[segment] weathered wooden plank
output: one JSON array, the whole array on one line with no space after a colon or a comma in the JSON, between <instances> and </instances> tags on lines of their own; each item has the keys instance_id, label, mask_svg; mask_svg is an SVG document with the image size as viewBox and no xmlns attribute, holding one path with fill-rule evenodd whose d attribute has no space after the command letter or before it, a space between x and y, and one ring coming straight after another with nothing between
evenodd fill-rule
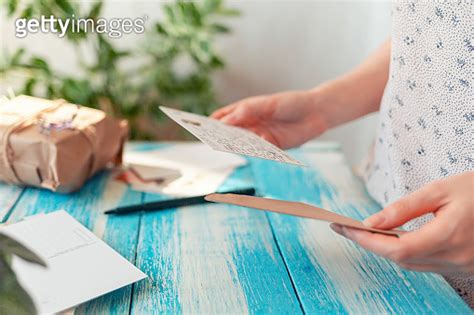
<instances>
[{"instance_id":1,"label":"weathered wooden plank","mask_svg":"<svg viewBox=\"0 0 474 315\"><path fill-rule=\"evenodd\" d=\"M301 313L301 309L264 213L258 213L248 209L221 205L209 204L145 214L142 219L137 256L137 266L149 275L148 279L139 283L135 287L131 312L135 314L160 313L253 313L257 312L272 313ZM238 169L221 189L226 189L249 186L249 168ZM156 195L146 195L146 201L162 198Z\"/></svg>"},{"instance_id":2,"label":"weathered wooden plank","mask_svg":"<svg viewBox=\"0 0 474 315\"><path fill-rule=\"evenodd\" d=\"M268 213L271 225L295 286L304 310L309 313L346 313L363 314L388 313L425 314L429 313L450 314L469 313L469 309L449 285L439 275L404 271L388 261L367 252L332 232L326 223L271 213ZM319 152L316 150L294 151L295 157L307 163L308 167L300 168L253 159L252 168L258 188L268 197L305 202L326 208L356 218L361 219L378 210L379 206L368 197L363 186L352 174L341 153L336 151Z\"/></svg>"},{"instance_id":3,"label":"weathered wooden plank","mask_svg":"<svg viewBox=\"0 0 474 315\"><path fill-rule=\"evenodd\" d=\"M100 237L127 259L133 263L135 258L136 247L139 228L139 216L109 217L102 214L104 210L121 205L141 202L143 194L129 190L124 184L111 180L110 173L102 173L92 179L78 192L66 195L62 195L43 190L27 188L11 214L9 221L15 221L30 215L49 212L61 209L65 210ZM79 313L116 313L125 314L129 312L132 290L132 286L128 286L78 307L74 312Z\"/></svg>"},{"instance_id":4,"label":"weathered wooden plank","mask_svg":"<svg viewBox=\"0 0 474 315\"><path fill-rule=\"evenodd\" d=\"M21 195L23 188L11 185L0 183L0 223L5 221L11 209L17 201Z\"/></svg>"}]
</instances>

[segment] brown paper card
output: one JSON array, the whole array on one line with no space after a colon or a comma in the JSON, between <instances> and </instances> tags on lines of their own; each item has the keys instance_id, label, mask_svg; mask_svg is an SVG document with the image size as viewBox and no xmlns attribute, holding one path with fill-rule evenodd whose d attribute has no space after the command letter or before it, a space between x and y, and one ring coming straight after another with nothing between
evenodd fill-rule
<instances>
[{"instance_id":1,"label":"brown paper card","mask_svg":"<svg viewBox=\"0 0 474 315\"><path fill-rule=\"evenodd\" d=\"M399 236L405 231L397 230L383 230L371 228L364 226L362 222L356 220L330 211L300 202L285 201L244 195L232 194L211 194L205 197L207 201L231 204L252 208L296 216L324 221L338 224L349 227L387 235Z\"/></svg>"}]
</instances>

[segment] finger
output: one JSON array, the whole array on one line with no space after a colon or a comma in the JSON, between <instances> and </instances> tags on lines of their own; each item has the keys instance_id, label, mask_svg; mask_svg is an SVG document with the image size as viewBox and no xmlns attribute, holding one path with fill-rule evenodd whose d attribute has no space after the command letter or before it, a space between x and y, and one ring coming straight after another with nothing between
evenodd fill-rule
<instances>
[{"instance_id":1,"label":"finger","mask_svg":"<svg viewBox=\"0 0 474 315\"><path fill-rule=\"evenodd\" d=\"M279 146L279 144L278 142L273 135L265 130L255 128L251 127L247 127L247 129L251 131L267 141L277 146Z\"/></svg>"},{"instance_id":2,"label":"finger","mask_svg":"<svg viewBox=\"0 0 474 315\"><path fill-rule=\"evenodd\" d=\"M382 229L389 229L398 227L412 219L427 213L436 211L436 210L444 205L444 195L442 187L437 182L433 182L414 192L400 199L379 212L364 220L364 224L370 227L374 227Z\"/></svg>"},{"instance_id":3,"label":"finger","mask_svg":"<svg viewBox=\"0 0 474 315\"><path fill-rule=\"evenodd\" d=\"M380 256L394 260L393 253L396 253L400 247L400 243L397 237L379 234L361 230L349 228L344 226L336 226L332 228L338 233L357 243L362 247Z\"/></svg>"},{"instance_id":4,"label":"finger","mask_svg":"<svg viewBox=\"0 0 474 315\"><path fill-rule=\"evenodd\" d=\"M358 243L362 247L378 255L392 260L405 269L423 272L435 272L447 275L451 274L454 272L451 267L441 263L433 262L412 262L405 253L408 251L403 250L403 245L397 242L397 238L355 229L344 227L337 225L331 225L331 228L340 234Z\"/></svg>"},{"instance_id":5,"label":"finger","mask_svg":"<svg viewBox=\"0 0 474 315\"><path fill-rule=\"evenodd\" d=\"M441 251L454 249L449 239L453 233L448 232L452 229L451 222L448 220L440 220L440 218L435 218L435 219L426 224L418 230L402 234L399 238L399 247L395 251L391 253L392 258L398 262L413 262L414 260L423 261L429 257Z\"/></svg>"},{"instance_id":6,"label":"finger","mask_svg":"<svg viewBox=\"0 0 474 315\"><path fill-rule=\"evenodd\" d=\"M384 235L345 227L342 227L343 235L356 242L362 247L378 255L389 259L399 264L402 263L409 263L409 262L419 258L424 255L428 255L436 250L431 244L425 244L425 239L422 240L422 247L420 247L420 241L413 241L410 239L402 238L414 232L403 234L401 237L397 238L393 236Z\"/></svg>"},{"instance_id":7,"label":"finger","mask_svg":"<svg viewBox=\"0 0 474 315\"><path fill-rule=\"evenodd\" d=\"M422 272L431 272L440 274L446 276L468 276L472 274L466 273L461 270L457 267L449 266L441 264L435 263L419 263L421 264L413 263L401 263L398 265L404 269L413 271Z\"/></svg>"},{"instance_id":8,"label":"finger","mask_svg":"<svg viewBox=\"0 0 474 315\"><path fill-rule=\"evenodd\" d=\"M406 263L401 263L398 265L404 269L421 272L433 272L440 273L445 272L449 269L445 266L440 264L426 264Z\"/></svg>"},{"instance_id":9,"label":"finger","mask_svg":"<svg viewBox=\"0 0 474 315\"><path fill-rule=\"evenodd\" d=\"M441 264L462 267L471 266L472 269L474 262L474 254L471 247L463 248L461 248L446 250L438 252L429 257L430 260Z\"/></svg>"},{"instance_id":10,"label":"finger","mask_svg":"<svg viewBox=\"0 0 474 315\"><path fill-rule=\"evenodd\" d=\"M239 114L234 111L234 112L231 113L222 117L220 120L224 123L230 125L242 126L245 121L245 117L244 117L240 114Z\"/></svg>"},{"instance_id":11,"label":"finger","mask_svg":"<svg viewBox=\"0 0 474 315\"><path fill-rule=\"evenodd\" d=\"M341 225L335 223L331 223L330 226L331 229L338 234L344 236L343 234L342 227Z\"/></svg>"},{"instance_id":12,"label":"finger","mask_svg":"<svg viewBox=\"0 0 474 315\"><path fill-rule=\"evenodd\" d=\"M449 267L455 267L459 269L459 271L471 270L471 273L474 268L474 252L472 246L467 246L448 246L447 249L435 250L434 252L428 253L422 256L407 260L408 263L426 263L437 264Z\"/></svg>"},{"instance_id":13,"label":"finger","mask_svg":"<svg viewBox=\"0 0 474 315\"><path fill-rule=\"evenodd\" d=\"M245 120L246 112L245 108L240 107L235 104L232 109L228 111L225 115L223 115L220 119L223 123L231 125L241 125Z\"/></svg>"},{"instance_id":14,"label":"finger","mask_svg":"<svg viewBox=\"0 0 474 315\"><path fill-rule=\"evenodd\" d=\"M411 259L409 259L405 262L415 264L438 264L446 266L458 266L462 264L460 256L456 254L453 250L443 250L439 251L424 256L418 257ZM455 251L459 249L454 249Z\"/></svg>"},{"instance_id":15,"label":"finger","mask_svg":"<svg viewBox=\"0 0 474 315\"><path fill-rule=\"evenodd\" d=\"M445 250L450 246L448 241L449 234L447 234L449 222L434 219L434 220L426 224L418 230L411 232L402 234L399 239L404 249L410 252L412 254L408 258L414 258L427 257L441 250Z\"/></svg>"},{"instance_id":16,"label":"finger","mask_svg":"<svg viewBox=\"0 0 474 315\"><path fill-rule=\"evenodd\" d=\"M234 103L223 107L219 109L212 113L210 117L216 119L220 119L225 116L229 114L236 108L237 104L238 103Z\"/></svg>"},{"instance_id":17,"label":"finger","mask_svg":"<svg viewBox=\"0 0 474 315\"><path fill-rule=\"evenodd\" d=\"M221 121L227 124L243 127L252 126L256 125L260 123L258 120L257 115L254 108L250 108L247 106L238 106L230 113L222 118L221 117Z\"/></svg>"},{"instance_id":18,"label":"finger","mask_svg":"<svg viewBox=\"0 0 474 315\"><path fill-rule=\"evenodd\" d=\"M455 271L456 274L461 275L474 275L474 256L473 252L472 247L468 247L460 248L449 250L439 252L434 254L427 259L427 263L432 261L435 263L445 266Z\"/></svg>"}]
</instances>

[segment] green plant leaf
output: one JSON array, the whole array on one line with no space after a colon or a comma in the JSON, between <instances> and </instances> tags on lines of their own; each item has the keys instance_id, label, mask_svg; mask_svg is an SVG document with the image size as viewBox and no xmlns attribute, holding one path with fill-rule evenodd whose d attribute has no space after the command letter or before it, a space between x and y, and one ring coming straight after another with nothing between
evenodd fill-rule
<instances>
[{"instance_id":1,"label":"green plant leaf","mask_svg":"<svg viewBox=\"0 0 474 315\"><path fill-rule=\"evenodd\" d=\"M89 13L89 17L93 19L97 19L99 16L102 10L103 2L101 1L97 1L99 2L94 3Z\"/></svg>"},{"instance_id":2,"label":"green plant leaf","mask_svg":"<svg viewBox=\"0 0 474 315\"><path fill-rule=\"evenodd\" d=\"M33 57L32 59L31 57L30 65L35 68L42 70L47 73L50 74L51 72L50 68L47 62L43 59L39 57Z\"/></svg>"},{"instance_id":3,"label":"green plant leaf","mask_svg":"<svg viewBox=\"0 0 474 315\"><path fill-rule=\"evenodd\" d=\"M62 97L59 95L57 95L55 86L54 85L52 82L48 82L47 86L46 87L46 97L52 99L50 98Z\"/></svg>"},{"instance_id":4,"label":"green plant leaf","mask_svg":"<svg viewBox=\"0 0 474 315\"><path fill-rule=\"evenodd\" d=\"M213 55L211 58L209 65L212 67L217 68L221 68L225 66L225 64L223 60L218 56L217 55Z\"/></svg>"},{"instance_id":5,"label":"green plant leaf","mask_svg":"<svg viewBox=\"0 0 474 315\"><path fill-rule=\"evenodd\" d=\"M72 4L67 0L54 0L54 1L56 4L66 15L71 16L74 14L77 16L79 15L79 12L76 12L76 10Z\"/></svg>"},{"instance_id":6,"label":"green plant leaf","mask_svg":"<svg viewBox=\"0 0 474 315\"><path fill-rule=\"evenodd\" d=\"M21 63L21 59L24 55L25 54L25 50L24 48L20 48L15 51L15 52L12 56L10 60L10 64L13 65L17 65Z\"/></svg>"},{"instance_id":7,"label":"green plant leaf","mask_svg":"<svg viewBox=\"0 0 474 315\"><path fill-rule=\"evenodd\" d=\"M46 263L38 256L33 252L19 242L11 238L4 234L0 233L0 253L12 254L17 256L29 262L35 263L40 265L46 268Z\"/></svg>"},{"instance_id":8,"label":"green plant leaf","mask_svg":"<svg viewBox=\"0 0 474 315\"><path fill-rule=\"evenodd\" d=\"M119 58L124 57L129 55L129 51L123 50L119 51L111 44L112 43L100 34L98 37L98 52L97 56L98 58L96 67L94 67L95 70L100 69L108 71L116 67L116 62Z\"/></svg>"},{"instance_id":9,"label":"green plant leaf","mask_svg":"<svg viewBox=\"0 0 474 315\"><path fill-rule=\"evenodd\" d=\"M34 10L33 4L28 5L25 9L24 9L20 15L20 18L31 18L33 14L33 8Z\"/></svg>"},{"instance_id":10,"label":"green plant leaf","mask_svg":"<svg viewBox=\"0 0 474 315\"><path fill-rule=\"evenodd\" d=\"M67 100L73 103L89 106L91 105L91 100L93 92L91 87L89 81L85 80L76 80L72 78L66 78L62 80L62 85L60 91L61 95Z\"/></svg>"},{"instance_id":11,"label":"green plant leaf","mask_svg":"<svg viewBox=\"0 0 474 315\"><path fill-rule=\"evenodd\" d=\"M185 17L187 24L189 24L193 26L198 27L202 25L202 17L200 12L197 8L195 4L192 2L182 2L184 3L180 3L180 7L181 7Z\"/></svg>"},{"instance_id":12,"label":"green plant leaf","mask_svg":"<svg viewBox=\"0 0 474 315\"><path fill-rule=\"evenodd\" d=\"M37 82L37 78L36 77L32 77L28 79L24 86L23 90L23 94L28 95L34 95L34 88Z\"/></svg>"},{"instance_id":13,"label":"green plant leaf","mask_svg":"<svg viewBox=\"0 0 474 315\"><path fill-rule=\"evenodd\" d=\"M8 16L12 16L15 12L18 6L18 1L16 0L8 0L7 4L8 6Z\"/></svg>"},{"instance_id":14,"label":"green plant leaf","mask_svg":"<svg viewBox=\"0 0 474 315\"><path fill-rule=\"evenodd\" d=\"M209 14L213 13L219 8L222 6L222 0L203 0L201 6L201 11L205 14Z\"/></svg>"},{"instance_id":15,"label":"green plant leaf","mask_svg":"<svg viewBox=\"0 0 474 315\"><path fill-rule=\"evenodd\" d=\"M223 66L224 62L214 49L214 35L231 31L220 19L229 16L238 15L239 11L224 6L226 0L203 0L199 1L175 0L162 4L163 16L151 29L147 28L141 43L127 50L119 49L113 40L109 39L106 35L83 31L73 33L70 28L66 36L77 52L77 59L83 71L66 76L49 65L46 59L35 56L26 56L29 51L19 50L12 56L7 56L5 64L0 70L1 75L15 75L19 72L24 81L17 92L32 94L44 91L42 95L48 98L64 98L75 103L102 108L114 115L129 119L133 137L161 137L162 133L152 133L154 126L146 122L152 117L164 117L162 113L152 111L159 104L165 104L207 114L217 104L211 78L214 71ZM19 15L18 10L24 6L17 5L15 15L30 17L37 15L53 15L64 18L69 16L98 18L103 10L103 1L95 0L91 6L86 6L84 2L73 0L37 0L24 2L26 7ZM191 73L181 74L176 73L176 59L183 55L192 57L196 65L190 68ZM88 48L92 48L93 63L84 63L79 53L79 40ZM131 57L141 61L135 71L131 71L122 65L121 60ZM20 0L3 0L6 5L10 1L21 2Z\"/></svg>"},{"instance_id":16,"label":"green plant leaf","mask_svg":"<svg viewBox=\"0 0 474 315\"><path fill-rule=\"evenodd\" d=\"M219 33L229 33L230 31L230 30L227 26L217 23L215 23L210 25L210 29L214 32Z\"/></svg>"},{"instance_id":17,"label":"green plant leaf","mask_svg":"<svg viewBox=\"0 0 474 315\"><path fill-rule=\"evenodd\" d=\"M171 4L166 4L162 6L163 10L164 15L165 13L165 18L171 22L176 22L176 17L175 13L174 8Z\"/></svg>"},{"instance_id":18,"label":"green plant leaf","mask_svg":"<svg viewBox=\"0 0 474 315\"><path fill-rule=\"evenodd\" d=\"M211 60L210 45L209 41L205 40L194 40L191 44L192 54L198 63L205 64L206 64Z\"/></svg>"},{"instance_id":19,"label":"green plant leaf","mask_svg":"<svg viewBox=\"0 0 474 315\"><path fill-rule=\"evenodd\" d=\"M158 23L155 24L155 28L158 33L165 35L169 34L168 33L166 29L163 25L163 24L158 22Z\"/></svg>"},{"instance_id":20,"label":"green plant leaf","mask_svg":"<svg viewBox=\"0 0 474 315\"><path fill-rule=\"evenodd\" d=\"M0 286L0 314L14 314L23 315L36 314L36 310L33 301L27 293L18 282L14 273L8 264L6 255L0 252L0 279L1 277Z\"/></svg>"}]
</instances>

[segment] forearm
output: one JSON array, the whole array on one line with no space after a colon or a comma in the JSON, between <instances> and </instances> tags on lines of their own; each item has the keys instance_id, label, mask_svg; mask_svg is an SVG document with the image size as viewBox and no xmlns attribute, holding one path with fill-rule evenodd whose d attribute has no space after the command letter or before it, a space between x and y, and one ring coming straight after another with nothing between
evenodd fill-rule
<instances>
[{"instance_id":1,"label":"forearm","mask_svg":"<svg viewBox=\"0 0 474 315\"><path fill-rule=\"evenodd\" d=\"M374 52L361 64L356 68L350 72L334 80L325 83L309 91L310 94L314 95L314 106L318 108L317 112L322 113L326 121L327 127L331 128L344 123L378 110L379 108L384 89L388 79L390 56L390 38Z\"/></svg>"}]
</instances>

